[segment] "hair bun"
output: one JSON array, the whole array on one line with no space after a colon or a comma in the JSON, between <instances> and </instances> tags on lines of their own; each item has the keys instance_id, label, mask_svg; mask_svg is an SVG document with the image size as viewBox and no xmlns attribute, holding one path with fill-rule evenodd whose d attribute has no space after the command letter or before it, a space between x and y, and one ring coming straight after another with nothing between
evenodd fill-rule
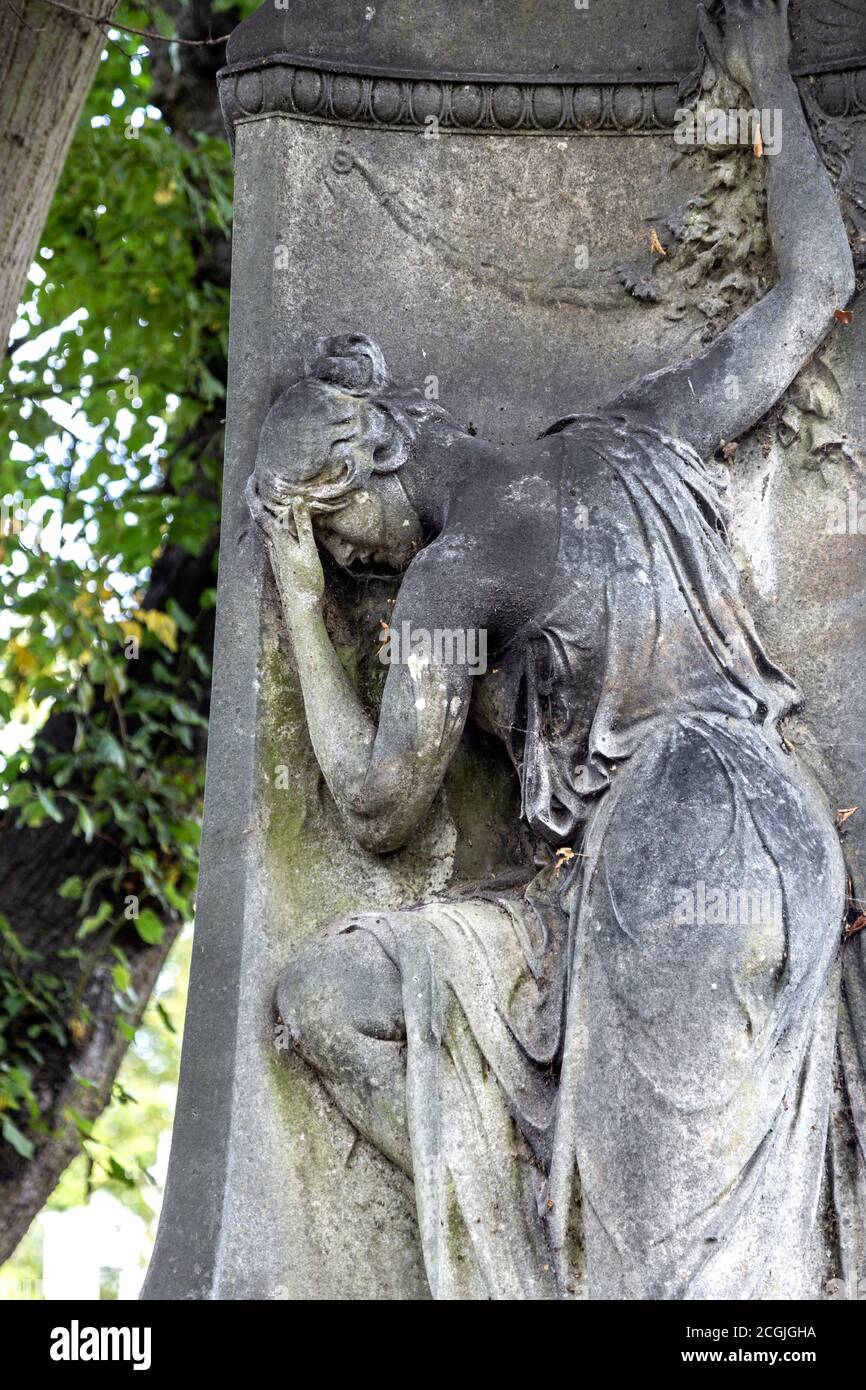
<instances>
[{"instance_id":1,"label":"hair bun","mask_svg":"<svg viewBox=\"0 0 866 1390\"><path fill-rule=\"evenodd\" d=\"M379 390L388 383L389 376L384 357L379 347L365 334L347 334L320 338L306 357L305 366L307 376L359 393Z\"/></svg>"}]
</instances>

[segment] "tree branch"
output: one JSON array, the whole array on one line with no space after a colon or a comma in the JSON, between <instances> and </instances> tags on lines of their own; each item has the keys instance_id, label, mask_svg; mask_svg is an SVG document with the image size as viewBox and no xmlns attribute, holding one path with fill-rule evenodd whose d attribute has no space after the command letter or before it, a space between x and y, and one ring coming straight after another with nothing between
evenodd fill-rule
<instances>
[{"instance_id":1,"label":"tree branch","mask_svg":"<svg viewBox=\"0 0 866 1390\"><path fill-rule=\"evenodd\" d=\"M227 41L228 35L212 38L195 40L163 35L154 31L145 30L125 25L113 19L107 19L89 15L78 10L60 0L38 0L38 2L49 6L86 22L104 29L110 28L151 40L169 44L174 43L190 47L205 47L222 44Z\"/></svg>"}]
</instances>

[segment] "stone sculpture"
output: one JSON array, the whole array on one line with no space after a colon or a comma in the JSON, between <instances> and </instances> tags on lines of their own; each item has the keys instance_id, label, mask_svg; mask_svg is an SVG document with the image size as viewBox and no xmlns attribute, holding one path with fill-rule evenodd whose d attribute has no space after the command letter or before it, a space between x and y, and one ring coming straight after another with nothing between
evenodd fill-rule
<instances>
[{"instance_id":1,"label":"stone sculpture","mask_svg":"<svg viewBox=\"0 0 866 1390\"><path fill-rule=\"evenodd\" d=\"M820 1232L847 883L839 841L824 797L778 730L799 691L764 651L745 606L727 539L723 468L711 458L773 406L820 342L855 288L846 230L788 70L787 4L774 0L726 0L721 27L703 17L706 45L758 108L780 113L782 140L766 161L767 216L779 270L775 286L699 355L555 424L537 441L507 450L468 434L420 390L395 384L378 346L361 333L320 339L308 354L305 376L281 395L267 416L247 497L268 549L296 657L312 744L337 807L360 844L384 855L407 843L428 811L469 716L503 739L520 777L523 817L556 855L524 883L450 894L401 912L365 913L337 923L295 953L278 988L278 1007L293 1042L353 1126L414 1180L427 1276L435 1298L788 1298L816 1296L825 1272ZM317 541L345 566L386 564L403 575L391 626L409 640L391 663L377 724L362 706L335 653L322 616L323 577ZM461 649L437 650L435 633L464 634ZM490 665L469 660L483 633Z\"/></svg>"}]
</instances>

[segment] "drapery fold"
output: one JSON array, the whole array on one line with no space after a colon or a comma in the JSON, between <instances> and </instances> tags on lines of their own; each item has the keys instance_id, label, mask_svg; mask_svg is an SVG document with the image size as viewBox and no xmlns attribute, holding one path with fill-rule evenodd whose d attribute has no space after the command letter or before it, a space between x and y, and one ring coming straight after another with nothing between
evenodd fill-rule
<instances>
[{"instance_id":1,"label":"drapery fold","mask_svg":"<svg viewBox=\"0 0 866 1390\"><path fill-rule=\"evenodd\" d=\"M560 422L549 435L563 472L561 542L551 602L499 659L497 708L506 713L501 731L520 776L523 816L547 842L573 851L524 890L426 903L408 911L355 920L348 929L371 931L400 973L407 1035L407 1102L422 1243L431 1289L437 1298L815 1298L838 1264L863 1263L866 1202L866 975L859 945L840 947L846 871L824 798L779 737L778 722L799 700L798 688L765 654L741 600L720 491L724 476L678 442L620 418L589 414ZM675 906L707 884L727 906L723 920L681 920ZM850 1099L841 1118L833 1084L840 1076ZM841 1217L838 1240L824 1220L833 1201ZM740 920L743 895L760 906Z\"/></svg>"}]
</instances>

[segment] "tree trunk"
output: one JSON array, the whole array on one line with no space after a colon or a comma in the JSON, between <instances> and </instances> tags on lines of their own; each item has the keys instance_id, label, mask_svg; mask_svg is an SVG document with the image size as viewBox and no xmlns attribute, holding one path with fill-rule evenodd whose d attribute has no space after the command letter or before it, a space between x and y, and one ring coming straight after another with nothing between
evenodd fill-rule
<instances>
[{"instance_id":1,"label":"tree trunk","mask_svg":"<svg viewBox=\"0 0 866 1390\"><path fill-rule=\"evenodd\" d=\"M60 174L104 47L103 27L34 0L0 0L0 248L0 359L4 354L24 291L27 274L34 257ZM119 0L70 0L80 12L100 19L112 17Z\"/></svg>"}]
</instances>

